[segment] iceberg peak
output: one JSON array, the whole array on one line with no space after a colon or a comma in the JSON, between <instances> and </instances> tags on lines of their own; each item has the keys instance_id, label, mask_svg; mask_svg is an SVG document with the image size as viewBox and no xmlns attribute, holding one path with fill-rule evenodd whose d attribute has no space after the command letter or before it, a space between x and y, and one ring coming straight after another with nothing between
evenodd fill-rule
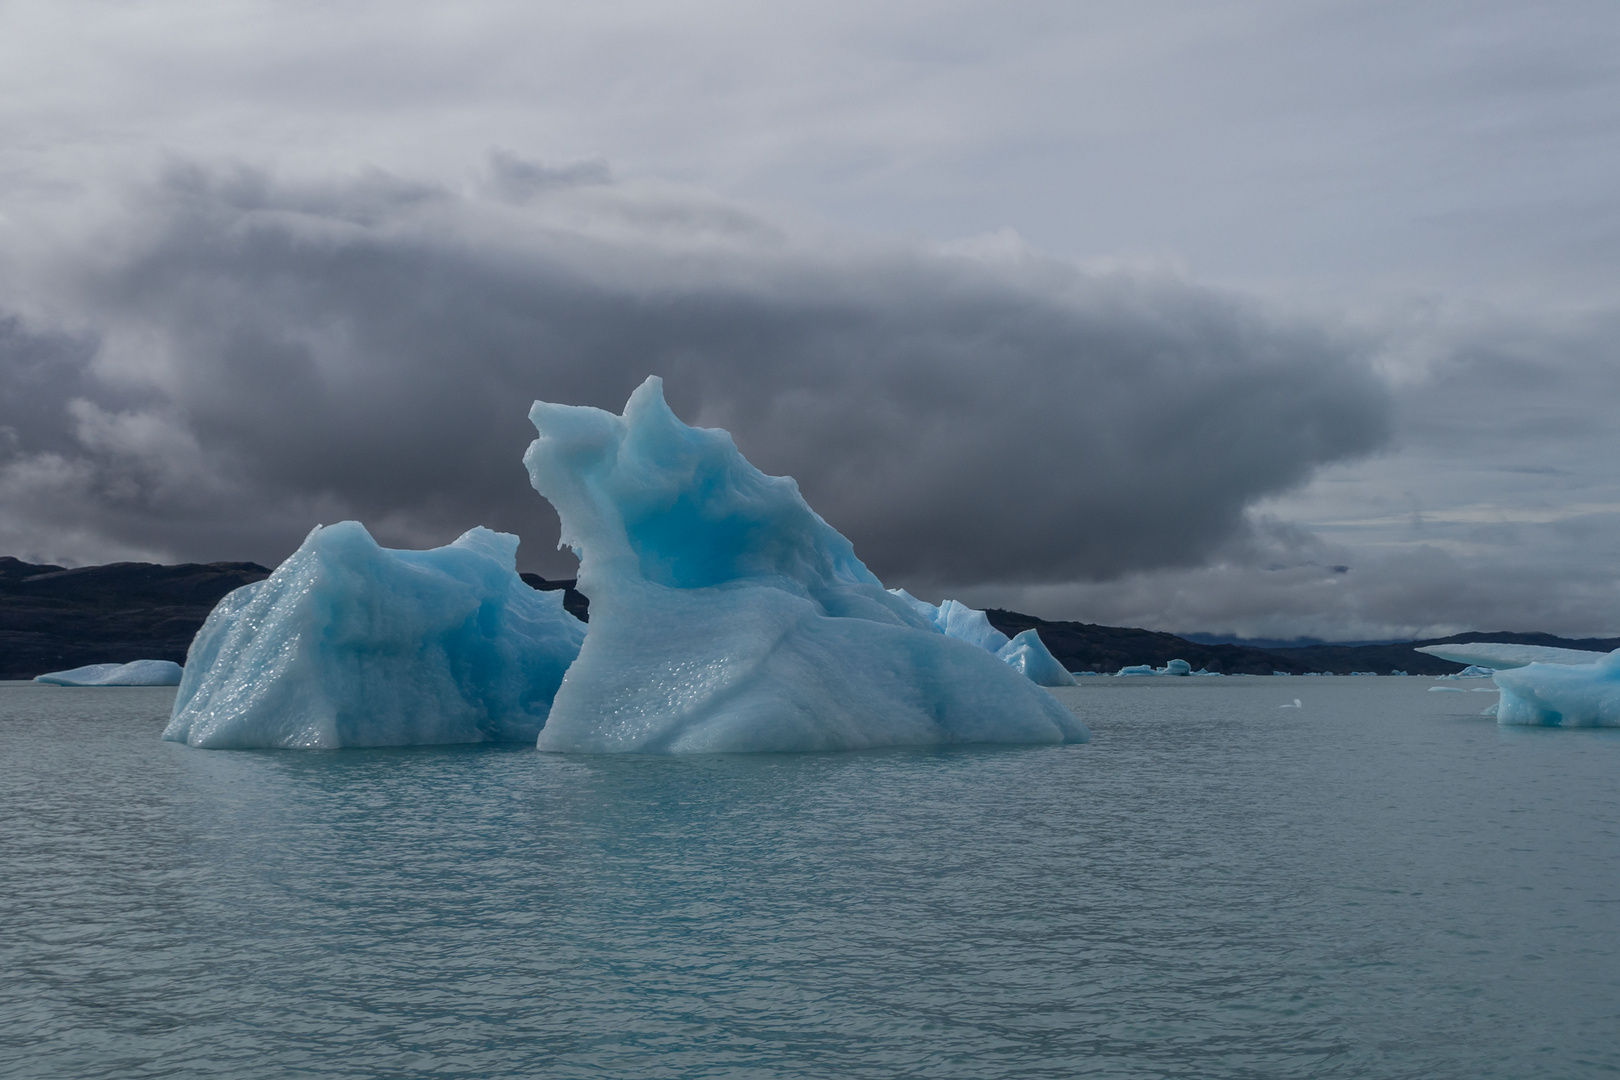
<instances>
[{"instance_id":1,"label":"iceberg peak","mask_svg":"<svg viewBox=\"0 0 1620 1080\"><path fill-rule=\"evenodd\" d=\"M538 742L542 749L598 752L808 750L966 742L1083 742L1087 731L1068 709L987 651L945 635L906 598L890 594L856 555L852 544L809 507L792 478L767 476L745 460L726 431L689 427L669 410L658 377L649 377L631 396L619 417L599 409L536 402L529 414L538 434L524 458L534 488L558 509L563 539L580 557L579 587L592 598L591 631L562 685Z\"/></svg>"}]
</instances>

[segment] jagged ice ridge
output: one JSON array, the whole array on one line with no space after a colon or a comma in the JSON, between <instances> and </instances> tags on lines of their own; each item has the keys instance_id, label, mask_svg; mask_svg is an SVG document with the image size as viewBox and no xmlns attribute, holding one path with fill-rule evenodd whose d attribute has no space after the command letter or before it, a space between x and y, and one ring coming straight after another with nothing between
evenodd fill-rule
<instances>
[{"instance_id":1,"label":"jagged ice ridge","mask_svg":"<svg viewBox=\"0 0 1620 1080\"><path fill-rule=\"evenodd\" d=\"M516 574L517 537L477 527L445 547L424 551L382 549L358 521L314 528L301 547L266 580L232 591L213 610L191 646L165 739L200 747L313 749L479 742L531 742L537 738L566 669L578 652L586 626L563 609L561 592L536 592Z\"/></svg>"}]
</instances>

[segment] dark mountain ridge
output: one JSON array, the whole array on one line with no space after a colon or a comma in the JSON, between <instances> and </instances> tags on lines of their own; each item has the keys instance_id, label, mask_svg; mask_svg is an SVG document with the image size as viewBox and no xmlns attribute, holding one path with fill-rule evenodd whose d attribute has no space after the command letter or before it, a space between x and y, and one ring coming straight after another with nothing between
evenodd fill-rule
<instances>
[{"instance_id":1,"label":"dark mountain ridge","mask_svg":"<svg viewBox=\"0 0 1620 1080\"><path fill-rule=\"evenodd\" d=\"M96 663L157 659L183 662L192 638L219 599L236 588L267 577L270 570L252 562L166 565L128 562L72 569L0 557L0 679L27 679L46 672Z\"/></svg>"},{"instance_id":2,"label":"dark mountain ridge","mask_svg":"<svg viewBox=\"0 0 1620 1080\"><path fill-rule=\"evenodd\" d=\"M268 577L270 570L252 562L164 565L130 562L72 569L0 556L0 679L29 679L41 673L95 663L157 658L183 662L192 638L219 599L236 588ZM1390 672L1397 669L1416 675L1445 675L1463 666L1415 652L1414 646L1465 641L1497 641L1607 652L1620 647L1620 639L1565 639L1546 634L1502 632L1462 634L1422 641L1366 645L1321 644L1264 649L1239 644L1202 643L1162 632L1038 618L1014 611L991 609L987 614L993 626L1010 636L1033 627L1054 656L1071 670L1110 673L1134 663L1162 666L1171 659L1184 659L1194 667L1229 674ZM581 619L588 619L588 600L575 589L575 580L549 580L527 572L521 578L536 590L563 590L565 608Z\"/></svg>"}]
</instances>

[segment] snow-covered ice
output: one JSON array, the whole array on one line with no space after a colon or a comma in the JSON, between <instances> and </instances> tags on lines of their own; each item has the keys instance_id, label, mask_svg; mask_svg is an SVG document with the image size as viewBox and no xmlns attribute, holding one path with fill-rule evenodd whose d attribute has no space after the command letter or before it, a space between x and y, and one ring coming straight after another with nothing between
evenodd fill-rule
<instances>
[{"instance_id":1,"label":"snow-covered ice","mask_svg":"<svg viewBox=\"0 0 1620 1080\"><path fill-rule=\"evenodd\" d=\"M122 664L114 663L88 665L68 670L37 675L33 681L62 686L174 686L182 682L182 669L180 665L167 660L138 660Z\"/></svg>"},{"instance_id":2,"label":"snow-covered ice","mask_svg":"<svg viewBox=\"0 0 1620 1080\"><path fill-rule=\"evenodd\" d=\"M1578 665L1595 663L1609 654L1551 647L1502 643L1473 642L1418 647L1414 650L1448 661L1500 671L1522 667L1532 663L1568 665Z\"/></svg>"},{"instance_id":3,"label":"snow-covered ice","mask_svg":"<svg viewBox=\"0 0 1620 1080\"><path fill-rule=\"evenodd\" d=\"M890 593L908 604L944 635L976 645L994 654L1041 686L1076 686L1075 677L1050 653L1034 628L1023 631L1011 639L991 625L985 612L951 599L945 600L937 607L913 596L904 589L890 589Z\"/></svg>"},{"instance_id":4,"label":"snow-covered ice","mask_svg":"<svg viewBox=\"0 0 1620 1080\"><path fill-rule=\"evenodd\" d=\"M1592 663L1580 664L1538 662L1497 672L1494 679L1501 692L1496 714L1498 723L1506 725L1573 727L1620 727L1620 650L1607 654L1595 654L1599 659Z\"/></svg>"},{"instance_id":5,"label":"snow-covered ice","mask_svg":"<svg viewBox=\"0 0 1620 1080\"><path fill-rule=\"evenodd\" d=\"M477 527L446 547L423 551L384 550L357 521L313 529L302 546L266 580L233 591L220 601L193 642L165 739L209 748L394 746L537 739L565 670L577 654L587 628L562 608L562 592L539 592L524 584L514 569L518 538Z\"/></svg>"},{"instance_id":6,"label":"snow-covered ice","mask_svg":"<svg viewBox=\"0 0 1620 1080\"><path fill-rule=\"evenodd\" d=\"M621 417L593 408L536 402L530 415L539 435L524 458L534 486L560 513L564 540L580 556L579 588L592 598L590 634L563 682L537 744L544 750L595 752L801 751L950 743L1085 741L1089 732L1063 704L982 647L947 635L911 603L887 592L842 536L809 508L791 478L766 476L743 459L726 431L689 428L667 408L660 379L650 378L632 394Z\"/></svg>"}]
</instances>

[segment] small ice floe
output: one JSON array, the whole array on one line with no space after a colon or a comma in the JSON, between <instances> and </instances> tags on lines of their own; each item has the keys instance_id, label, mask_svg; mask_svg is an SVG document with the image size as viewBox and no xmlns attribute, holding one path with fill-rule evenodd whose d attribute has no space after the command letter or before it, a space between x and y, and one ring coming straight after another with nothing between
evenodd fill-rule
<instances>
[{"instance_id":1,"label":"small ice floe","mask_svg":"<svg viewBox=\"0 0 1620 1080\"><path fill-rule=\"evenodd\" d=\"M1296 698L1290 703L1286 703L1277 707L1282 709L1297 708L1301 708L1302 704L1300 699Z\"/></svg>"},{"instance_id":2,"label":"small ice floe","mask_svg":"<svg viewBox=\"0 0 1620 1080\"><path fill-rule=\"evenodd\" d=\"M1463 688L1450 686L1430 686L1428 692L1436 692L1459 693L1466 692Z\"/></svg>"},{"instance_id":3,"label":"small ice floe","mask_svg":"<svg viewBox=\"0 0 1620 1080\"><path fill-rule=\"evenodd\" d=\"M88 665L72 669L44 674L35 677L34 681L53 685L86 687L93 686L179 686L183 673L181 665L167 660L139 660L122 664L112 663Z\"/></svg>"},{"instance_id":4,"label":"small ice floe","mask_svg":"<svg viewBox=\"0 0 1620 1080\"><path fill-rule=\"evenodd\" d=\"M1481 711L1479 715L1483 717L1490 717L1494 718L1498 716L1500 703L1494 703Z\"/></svg>"}]
</instances>

